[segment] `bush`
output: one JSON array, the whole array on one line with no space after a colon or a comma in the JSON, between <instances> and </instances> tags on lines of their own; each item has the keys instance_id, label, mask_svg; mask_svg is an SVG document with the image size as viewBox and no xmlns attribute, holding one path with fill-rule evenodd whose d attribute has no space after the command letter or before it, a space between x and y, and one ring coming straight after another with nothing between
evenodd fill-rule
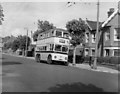
<instances>
[{"instance_id":1,"label":"bush","mask_svg":"<svg viewBox=\"0 0 120 94\"><path fill-rule=\"evenodd\" d=\"M19 51L19 55L22 55L22 51Z\"/></svg>"},{"instance_id":2,"label":"bush","mask_svg":"<svg viewBox=\"0 0 120 94\"><path fill-rule=\"evenodd\" d=\"M76 55L76 63L83 63L84 59L84 58L79 55ZM68 62L72 63L73 61L73 55L68 55Z\"/></svg>"},{"instance_id":3,"label":"bush","mask_svg":"<svg viewBox=\"0 0 120 94\"><path fill-rule=\"evenodd\" d=\"M120 62L120 57L98 57L97 60L98 64L104 63L107 64L117 64L115 65L119 64L120 64L119 60ZM89 63L90 57L91 56L81 57L78 55L76 55L76 63L83 63L81 62ZM73 59L73 55L71 54L69 54L68 57L68 62L72 63ZM92 60L94 60L94 57L92 57Z\"/></svg>"},{"instance_id":4,"label":"bush","mask_svg":"<svg viewBox=\"0 0 120 94\"><path fill-rule=\"evenodd\" d=\"M99 62L97 63L101 63L114 64L120 64L119 60L120 62L120 57L98 57L97 61Z\"/></svg>"},{"instance_id":5,"label":"bush","mask_svg":"<svg viewBox=\"0 0 120 94\"><path fill-rule=\"evenodd\" d=\"M28 57L32 57L33 56L33 52L31 51L27 51L27 55Z\"/></svg>"},{"instance_id":6,"label":"bush","mask_svg":"<svg viewBox=\"0 0 120 94\"><path fill-rule=\"evenodd\" d=\"M120 64L119 60L120 62L120 57L111 57L110 62L110 63L115 64Z\"/></svg>"}]
</instances>

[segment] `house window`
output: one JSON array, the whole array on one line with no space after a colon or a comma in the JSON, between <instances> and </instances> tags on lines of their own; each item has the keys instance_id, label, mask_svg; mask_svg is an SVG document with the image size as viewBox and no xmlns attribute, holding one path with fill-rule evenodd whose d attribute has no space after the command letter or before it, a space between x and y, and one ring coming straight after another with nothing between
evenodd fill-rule
<instances>
[{"instance_id":1,"label":"house window","mask_svg":"<svg viewBox=\"0 0 120 94\"><path fill-rule=\"evenodd\" d=\"M95 49L92 49L92 56L95 56Z\"/></svg>"},{"instance_id":2,"label":"house window","mask_svg":"<svg viewBox=\"0 0 120 94\"><path fill-rule=\"evenodd\" d=\"M114 56L120 56L120 49L114 49Z\"/></svg>"},{"instance_id":3,"label":"house window","mask_svg":"<svg viewBox=\"0 0 120 94\"><path fill-rule=\"evenodd\" d=\"M105 49L105 56L109 56L110 54L110 50L109 49Z\"/></svg>"},{"instance_id":4,"label":"house window","mask_svg":"<svg viewBox=\"0 0 120 94\"><path fill-rule=\"evenodd\" d=\"M85 56L88 56L89 54L89 50L87 49L85 49Z\"/></svg>"},{"instance_id":5,"label":"house window","mask_svg":"<svg viewBox=\"0 0 120 94\"><path fill-rule=\"evenodd\" d=\"M105 34L105 38L106 42L108 40L110 40L110 32L106 32Z\"/></svg>"},{"instance_id":6,"label":"house window","mask_svg":"<svg viewBox=\"0 0 120 94\"><path fill-rule=\"evenodd\" d=\"M95 39L96 35L94 32L92 35L92 43L95 43L96 37Z\"/></svg>"},{"instance_id":7,"label":"house window","mask_svg":"<svg viewBox=\"0 0 120 94\"><path fill-rule=\"evenodd\" d=\"M86 33L86 38L85 36L86 40L86 43L89 42L89 33Z\"/></svg>"},{"instance_id":8,"label":"house window","mask_svg":"<svg viewBox=\"0 0 120 94\"><path fill-rule=\"evenodd\" d=\"M120 40L120 28L115 28L114 31L114 39L115 41Z\"/></svg>"}]
</instances>

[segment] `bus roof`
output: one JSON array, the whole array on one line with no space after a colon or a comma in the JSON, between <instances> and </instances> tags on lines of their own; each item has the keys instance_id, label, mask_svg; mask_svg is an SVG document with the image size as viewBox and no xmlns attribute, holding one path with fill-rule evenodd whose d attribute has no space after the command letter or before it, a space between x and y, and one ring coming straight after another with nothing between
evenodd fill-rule
<instances>
[{"instance_id":1,"label":"bus roof","mask_svg":"<svg viewBox=\"0 0 120 94\"><path fill-rule=\"evenodd\" d=\"M39 34L43 34L49 32L53 30L63 31L64 32L69 33L67 30L59 28L55 28L51 29L41 33Z\"/></svg>"}]
</instances>

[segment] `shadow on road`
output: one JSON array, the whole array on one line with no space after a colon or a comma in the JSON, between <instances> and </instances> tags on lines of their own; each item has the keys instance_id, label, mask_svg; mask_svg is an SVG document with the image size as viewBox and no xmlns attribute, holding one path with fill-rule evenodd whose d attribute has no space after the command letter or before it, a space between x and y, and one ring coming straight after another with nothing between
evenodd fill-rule
<instances>
[{"instance_id":1,"label":"shadow on road","mask_svg":"<svg viewBox=\"0 0 120 94\"><path fill-rule=\"evenodd\" d=\"M54 87L49 88L49 91L52 92L104 92L102 88L99 88L91 84L86 85L82 83L78 82L80 83L66 84L61 84L63 85L59 84L58 84Z\"/></svg>"},{"instance_id":2,"label":"shadow on road","mask_svg":"<svg viewBox=\"0 0 120 94\"><path fill-rule=\"evenodd\" d=\"M0 59L4 60L5 58L4 57L0 57Z\"/></svg>"},{"instance_id":3,"label":"shadow on road","mask_svg":"<svg viewBox=\"0 0 120 94\"><path fill-rule=\"evenodd\" d=\"M23 64L19 62L10 61L6 61L8 62L2 62L2 65L12 65L19 64Z\"/></svg>"},{"instance_id":4,"label":"shadow on road","mask_svg":"<svg viewBox=\"0 0 120 94\"><path fill-rule=\"evenodd\" d=\"M54 65L65 66L63 63L64 62L55 61L54 60L52 64L48 64L47 61L45 61L41 60L40 64L41 63L49 65Z\"/></svg>"}]
</instances>

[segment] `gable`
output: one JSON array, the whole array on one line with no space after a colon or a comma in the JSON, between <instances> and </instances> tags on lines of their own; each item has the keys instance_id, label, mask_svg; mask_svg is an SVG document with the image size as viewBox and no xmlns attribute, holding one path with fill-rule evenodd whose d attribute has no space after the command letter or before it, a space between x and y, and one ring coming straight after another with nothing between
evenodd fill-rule
<instances>
[{"instance_id":1,"label":"gable","mask_svg":"<svg viewBox=\"0 0 120 94\"><path fill-rule=\"evenodd\" d=\"M97 26L97 21L92 21L86 20L86 23L91 31L95 31ZM101 22L99 22L99 27L101 24Z\"/></svg>"},{"instance_id":2,"label":"gable","mask_svg":"<svg viewBox=\"0 0 120 94\"><path fill-rule=\"evenodd\" d=\"M113 25L113 23L118 24L118 20L119 10L118 9L105 21L102 25L102 27L109 26ZM112 23L112 24L111 25L111 23Z\"/></svg>"},{"instance_id":3,"label":"gable","mask_svg":"<svg viewBox=\"0 0 120 94\"><path fill-rule=\"evenodd\" d=\"M119 21L120 15L120 14L117 13L106 25L107 26L118 26L118 23L120 26L120 19Z\"/></svg>"}]
</instances>

